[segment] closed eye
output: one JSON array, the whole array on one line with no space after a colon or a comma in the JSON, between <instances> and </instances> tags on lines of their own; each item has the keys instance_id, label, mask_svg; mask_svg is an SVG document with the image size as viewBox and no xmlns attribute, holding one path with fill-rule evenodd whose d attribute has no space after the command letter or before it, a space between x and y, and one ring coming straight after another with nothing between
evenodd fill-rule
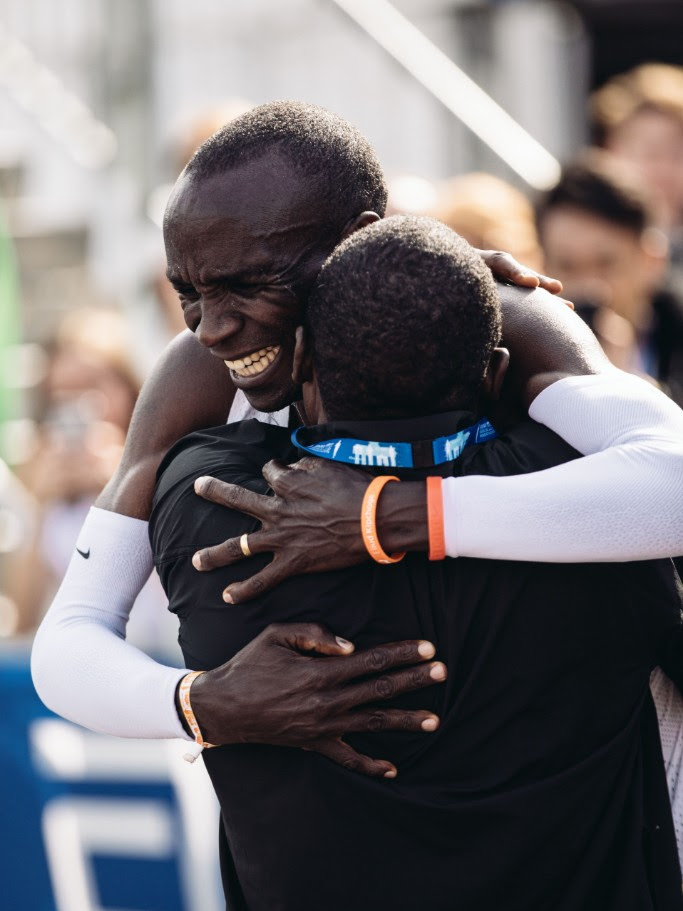
<instances>
[{"instance_id":1,"label":"closed eye","mask_svg":"<svg viewBox=\"0 0 683 911\"><path fill-rule=\"evenodd\" d=\"M174 287L180 299L181 303L188 302L196 302L200 296L194 287L190 285L180 285L174 283Z\"/></svg>"},{"instance_id":2,"label":"closed eye","mask_svg":"<svg viewBox=\"0 0 683 911\"><path fill-rule=\"evenodd\" d=\"M274 281L255 281L241 280L232 278L225 282L225 288L231 293L239 297L250 299L264 295L274 296L293 295L293 289L288 285Z\"/></svg>"}]
</instances>

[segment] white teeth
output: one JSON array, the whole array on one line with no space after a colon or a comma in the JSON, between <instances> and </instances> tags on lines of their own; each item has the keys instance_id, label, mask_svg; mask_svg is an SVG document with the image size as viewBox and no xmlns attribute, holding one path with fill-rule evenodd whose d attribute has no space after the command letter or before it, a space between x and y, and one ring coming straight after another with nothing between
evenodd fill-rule
<instances>
[{"instance_id":1,"label":"white teeth","mask_svg":"<svg viewBox=\"0 0 683 911\"><path fill-rule=\"evenodd\" d=\"M262 372L274 361L280 350L280 346L268 346L252 354L233 361L225 360L224 362L229 369L233 371L239 376L243 377L256 375Z\"/></svg>"}]
</instances>

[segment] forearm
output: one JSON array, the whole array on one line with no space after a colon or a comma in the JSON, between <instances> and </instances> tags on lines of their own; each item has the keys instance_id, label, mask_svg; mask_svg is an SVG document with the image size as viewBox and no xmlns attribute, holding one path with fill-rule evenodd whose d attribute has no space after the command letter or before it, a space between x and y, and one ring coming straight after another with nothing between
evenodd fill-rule
<instances>
[{"instance_id":1,"label":"forearm","mask_svg":"<svg viewBox=\"0 0 683 911\"><path fill-rule=\"evenodd\" d=\"M550 387L533 402L529 415L552 429L588 457L533 474L503 478L481 476L451 479L444 483L444 513L448 555L553 562L590 562L649 559L678 555L683 552L683 412L648 383L615 370L598 376L568 378Z\"/></svg>"},{"instance_id":2,"label":"forearm","mask_svg":"<svg viewBox=\"0 0 683 911\"><path fill-rule=\"evenodd\" d=\"M683 411L650 384L611 368L600 375L567 378L549 387L532 404L530 415L556 432L587 457L537 473L509 477L470 476L446 479L443 484L446 547L448 556L551 562L596 562L663 558L683 553ZM407 483L387 486L380 499L377 523L382 544L389 552L428 549L425 483Z\"/></svg>"},{"instance_id":3,"label":"forearm","mask_svg":"<svg viewBox=\"0 0 683 911\"><path fill-rule=\"evenodd\" d=\"M76 544L87 557L75 552L62 584L35 638L31 661L34 684L43 702L56 713L93 730L125 737L156 738L188 738L177 716L174 699L177 682L187 671L161 665L125 641L125 628L133 602L152 570L152 558L145 522L97 509L92 509Z\"/></svg>"}]
</instances>

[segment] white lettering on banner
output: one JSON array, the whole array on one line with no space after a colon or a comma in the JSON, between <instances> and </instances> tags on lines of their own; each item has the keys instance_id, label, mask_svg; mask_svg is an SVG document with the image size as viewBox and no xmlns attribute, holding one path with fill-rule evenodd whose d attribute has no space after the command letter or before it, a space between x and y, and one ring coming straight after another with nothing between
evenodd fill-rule
<instances>
[{"instance_id":1,"label":"white lettering on banner","mask_svg":"<svg viewBox=\"0 0 683 911\"><path fill-rule=\"evenodd\" d=\"M462 436L447 439L445 443L445 448L446 460L451 461L457 459L467 444L470 435L469 432L465 432Z\"/></svg>"},{"instance_id":2,"label":"white lettering on banner","mask_svg":"<svg viewBox=\"0 0 683 911\"><path fill-rule=\"evenodd\" d=\"M396 467L396 448L392 445L385 446L375 442L369 442L365 444L356 443L353 447L354 464L359 465L392 467Z\"/></svg>"}]
</instances>

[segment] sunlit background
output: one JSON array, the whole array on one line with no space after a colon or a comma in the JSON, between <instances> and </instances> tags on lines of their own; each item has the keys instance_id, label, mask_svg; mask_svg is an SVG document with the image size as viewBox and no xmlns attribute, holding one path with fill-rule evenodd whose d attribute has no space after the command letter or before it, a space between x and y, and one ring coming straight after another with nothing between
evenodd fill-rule
<instances>
[{"instance_id":1,"label":"sunlit background","mask_svg":"<svg viewBox=\"0 0 683 911\"><path fill-rule=\"evenodd\" d=\"M30 640L65 568L80 522L117 462L138 388L166 343L182 328L179 307L166 281L160 224L170 186L198 144L225 121L264 101L287 98L319 103L350 120L373 142L390 182L392 211L434 213L481 247L506 248L535 268L567 263L566 281L580 296L610 356L623 367L648 374L675 397L683 386L683 316L680 272L683 213L683 71L674 71L667 102L643 105L663 113L669 130L644 132L635 151L605 135L606 124L588 116L590 94L619 74L645 63L683 64L683 3L654 0L497 0L18 0L0 0L0 689L4 710L0 720L1 906L8 911L176 911L214 911L221 906L216 859L217 814L199 766L187 768L172 745L107 740L52 717L38 703L27 676ZM648 237L660 265L636 319L604 275L576 277L567 260L552 258L534 224L534 206L583 148L598 141L622 157L649 203ZM167 662L180 661L159 585L152 579L131 619L131 639ZM651 347L659 311L647 309L660 292L672 297L671 350L665 357Z\"/></svg>"}]
</instances>

